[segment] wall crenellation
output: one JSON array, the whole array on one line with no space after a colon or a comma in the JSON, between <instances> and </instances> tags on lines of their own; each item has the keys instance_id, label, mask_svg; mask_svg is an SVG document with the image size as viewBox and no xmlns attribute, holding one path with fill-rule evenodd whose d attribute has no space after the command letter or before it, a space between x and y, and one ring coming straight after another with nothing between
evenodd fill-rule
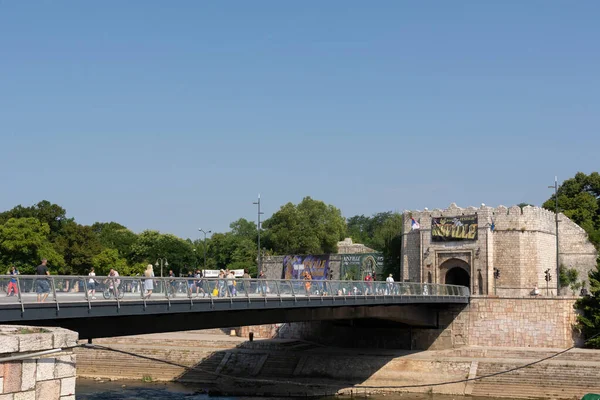
<instances>
[{"instance_id":1,"label":"wall crenellation","mask_svg":"<svg viewBox=\"0 0 600 400\"><path fill-rule=\"evenodd\" d=\"M479 228L485 228L485 225L494 222L496 230L522 230L543 231L554 234L555 232L555 213L540 207L530 206L521 207L515 206L508 207L501 205L495 208L483 205L478 208L472 206L464 208L459 207L452 203L448 208L444 209L405 211L405 231L410 231L411 224L410 217L411 216L420 223L422 229L431 229L431 217L446 217L477 214L479 219ZM572 224L579 228L576 224ZM559 214L559 217L564 214Z\"/></svg>"}]
</instances>

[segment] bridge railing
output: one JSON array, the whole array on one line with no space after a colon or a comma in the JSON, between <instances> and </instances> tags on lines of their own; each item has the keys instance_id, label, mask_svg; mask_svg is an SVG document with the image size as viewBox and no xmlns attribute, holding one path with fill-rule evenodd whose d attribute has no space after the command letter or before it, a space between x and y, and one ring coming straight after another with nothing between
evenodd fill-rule
<instances>
[{"instance_id":1,"label":"bridge railing","mask_svg":"<svg viewBox=\"0 0 600 400\"><path fill-rule=\"evenodd\" d=\"M37 276L19 275L17 276L0 276L0 296L3 296L0 305L13 302L23 304L34 303L40 301L53 302L57 304L69 302L86 302L90 305L99 301L111 301L115 302L167 300L210 301L221 299L245 298L249 301L268 298L359 297L434 296L469 297L469 289L463 286L405 282L314 280L231 279L183 277L182 278L158 277L147 278L138 276L134 277L82 276Z\"/></svg>"}]
</instances>

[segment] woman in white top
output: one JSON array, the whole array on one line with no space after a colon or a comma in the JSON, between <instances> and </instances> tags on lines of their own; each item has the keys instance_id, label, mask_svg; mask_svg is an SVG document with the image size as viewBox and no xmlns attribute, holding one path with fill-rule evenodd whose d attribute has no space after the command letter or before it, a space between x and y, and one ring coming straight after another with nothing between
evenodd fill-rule
<instances>
[{"instance_id":1,"label":"woman in white top","mask_svg":"<svg viewBox=\"0 0 600 400\"><path fill-rule=\"evenodd\" d=\"M151 296L153 289L153 279L149 279L154 277L153 267L152 264L148 264L148 265L144 273L144 274L146 278L144 282L144 287L147 292L145 297L148 298Z\"/></svg>"},{"instance_id":2,"label":"woman in white top","mask_svg":"<svg viewBox=\"0 0 600 400\"><path fill-rule=\"evenodd\" d=\"M96 276L93 266L88 274L90 278L88 282L88 297L91 293L91 299L95 300L96 299L95 294L95 287L96 283L94 277Z\"/></svg>"}]
</instances>

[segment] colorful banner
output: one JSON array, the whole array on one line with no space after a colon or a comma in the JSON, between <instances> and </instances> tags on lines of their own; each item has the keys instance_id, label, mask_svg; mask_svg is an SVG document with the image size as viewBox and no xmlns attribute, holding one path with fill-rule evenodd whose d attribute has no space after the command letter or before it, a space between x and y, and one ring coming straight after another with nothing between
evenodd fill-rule
<instances>
[{"instance_id":1,"label":"colorful banner","mask_svg":"<svg viewBox=\"0 0 600 400\"><path fill-rule=\"evenodd\" d=\"M374 278L380 280L384 280L383 274L384 260L382 253L362 253L360 254L341 254L341 271L340 280L363 280L368 273L371 273Z\"/></svg>"},{"instance_id":2,"label":"colorful banner","mask_svg":"<svg viewBox=\"0 0 600 400\"><path fill-rule=\"evenodd\" d=\"M472 240L476 240L478 232L478 224L477 215L470 215L468 216L442 217L432 218L432 228L431 232L432 236L432 241L449 241Z\"/></svg>"},{"instance_id":3,"label":"colorful banner","mask_svg":"<svg viewBox=\"0 0 600 400\"><path fill-rule=\"evenodd\" d=\"M329 255L308 255L304 256L300 255L295 255L293 256L285 256L283 262L283 279L302 279L304 271L308 271L311 275L313 280L326 280L329 269Z\"/></svg>"}]
</instances>

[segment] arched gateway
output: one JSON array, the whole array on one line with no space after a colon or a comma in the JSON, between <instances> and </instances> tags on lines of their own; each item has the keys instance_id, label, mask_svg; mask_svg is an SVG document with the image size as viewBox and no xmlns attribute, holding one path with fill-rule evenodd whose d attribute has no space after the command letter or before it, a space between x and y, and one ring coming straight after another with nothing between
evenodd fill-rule
<instances>
[{"instance_id":1,"label":"arched gateway","mask_svg":"<svg viewBox=\"0 0 600 400\"><path fill-rule=\"evenodd\" d=\"M471 289L470 268L469 264L463 260L452 258L442 263L439 268L440 272L440 283L465 286Z\"/></svg>"}]
</instances>

